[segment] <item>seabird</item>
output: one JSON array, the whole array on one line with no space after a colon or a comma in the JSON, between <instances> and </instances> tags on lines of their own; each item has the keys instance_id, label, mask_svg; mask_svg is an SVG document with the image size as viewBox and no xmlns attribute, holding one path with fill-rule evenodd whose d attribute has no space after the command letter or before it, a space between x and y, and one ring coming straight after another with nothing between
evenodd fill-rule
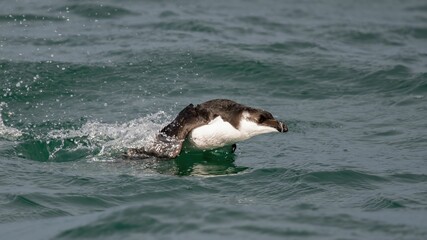
<instances>
[{"instance_id":1,"label":"seabird","mask_svg":"<svg viewBox=\"0 0 427 240\"><path fill-rule=\"evenodd\" d=\"M183 143L187 138L194 148L204 150L210 150L232 145L232 151L235 150L237 142L243 141L257 135L273 132L288 132L286 124L275 119L270 112L264 110L246 106L227 99L214 99L195 106L191 104L184 108L173 121L162 129L157 135L154 143L142 148L131 148L123 155L127 158L145 158L151 156L162 158L175 158L180 154Z\"/></svg>"}]
</instances>

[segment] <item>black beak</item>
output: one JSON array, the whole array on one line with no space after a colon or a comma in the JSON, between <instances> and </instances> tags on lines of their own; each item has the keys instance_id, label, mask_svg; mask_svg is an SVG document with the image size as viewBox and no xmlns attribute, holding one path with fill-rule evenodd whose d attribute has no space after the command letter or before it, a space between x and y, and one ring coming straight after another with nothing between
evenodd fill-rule
<instances>
[{"instance_id":1,"label":"black beak","mask_svg":"<svg viewBox=\"0 0 427 240\"><path fill-rule=\"evenodd\" d=\"M267 125L267 126L275 128L278 132L287 132L288 130L288 129L287 125L282 122L275 119L269 119L264 122L263 125Z\"/></svg>"},{"instance_id":2,"label":"black beak","mask_svg":"<svg viewBox=\"0 0 427 240\"><path fill-rule=\"evenodd\" d=\"M278 121L277 131L278 130L280 132L288 132L288 128L287 125L282 122Z\"/></svg>"}]
</instances>

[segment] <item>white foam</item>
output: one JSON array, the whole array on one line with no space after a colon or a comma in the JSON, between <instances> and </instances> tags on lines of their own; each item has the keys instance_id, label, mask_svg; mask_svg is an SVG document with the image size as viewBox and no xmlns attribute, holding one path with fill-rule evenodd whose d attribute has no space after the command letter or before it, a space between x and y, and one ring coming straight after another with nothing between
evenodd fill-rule
<instances>
[{"instance_id":1,"label":"white foam","mask_svg":"<svg viewBox=\"0 0 427 240\"><path fill-rule=\"evenodd\" d=\"M3 102L0 102L0 138L3 138L11 140L15 140L21 136L22 136L22 132L19 130L15 128L11 127L5 125L3 121L2 116L3 107L7 107L7 104Z\"/></svg>"},{"instance_id":2,"label":"white foam","mask_svg":"<svg viewBox=\"0 0 427 240\"><path fill-rule=\"evenodd\" d=\"M77 148L85 148L98 149L99 153L91 160L98 161L106 161L111 156L118 152L121 152L125 149L142 147L153 142L156 135L159 131L170 119L162 110L160 112L136 119L123 123L104 123L97 121L90 121L84 124L81 128L74 130L54 130L48 133L47 137L50 139L60 140L71 139L78 145ZM85 139L78 141L74 139Z\"/></svg>"}]
</instances>

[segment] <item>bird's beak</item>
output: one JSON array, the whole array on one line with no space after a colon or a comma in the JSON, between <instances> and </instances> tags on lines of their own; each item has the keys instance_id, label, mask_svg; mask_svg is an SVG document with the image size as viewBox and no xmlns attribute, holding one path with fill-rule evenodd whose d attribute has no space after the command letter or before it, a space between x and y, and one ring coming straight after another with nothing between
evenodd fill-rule
<instances>
[{"instance_id":1,"label":"bird's beak","mask_svg":"<svg viewBox=\"0 0 427 240\"><path fill-rule=\"evenodd\" d=\"M278 132L287 132L288 130L288 129L287 125L280 121L274 120L276 119L270 119L272 120L268 120L264 123L267 125L276 129L277 129Z\"/></svg>"},{"instance_id":2,"label":"bird's beak","mask_svg":"<svg viewBox=\"0 0 427 240\"><path fill-rule=\"evenodd\" d=\"M282 122L278 121L277 120L277 125L276 129L280 132L288 132L288 128L287 125Z\"/></svg>"}]
</instances>

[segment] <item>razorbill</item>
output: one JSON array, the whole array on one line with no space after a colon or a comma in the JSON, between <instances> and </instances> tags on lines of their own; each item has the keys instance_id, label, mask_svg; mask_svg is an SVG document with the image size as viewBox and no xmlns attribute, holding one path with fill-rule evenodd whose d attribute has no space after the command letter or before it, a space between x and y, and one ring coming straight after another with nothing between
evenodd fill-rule
<instances>
[{"instance_id":1,"label":"razorbill","mask_svg":"<svg viewBox=\"0 0 427 240\"><path fill-rule=\"evenodd\" d=\"M191 104L184 108L173 121L162 129L157 135L154 143L142 148L131 148L123 155L127 158L142 158L152 156L160 158L176 158L180 153L184 140L188 139L190 143L195 149L208 150L219 148L226 146L231 146L234 152L237 142L243 141L257 135L273 132L287 132L288 128L284 123L277 120L267 111L246 106L227 99L214 99L195 106Z\"/></svg>"}]
</instances>

